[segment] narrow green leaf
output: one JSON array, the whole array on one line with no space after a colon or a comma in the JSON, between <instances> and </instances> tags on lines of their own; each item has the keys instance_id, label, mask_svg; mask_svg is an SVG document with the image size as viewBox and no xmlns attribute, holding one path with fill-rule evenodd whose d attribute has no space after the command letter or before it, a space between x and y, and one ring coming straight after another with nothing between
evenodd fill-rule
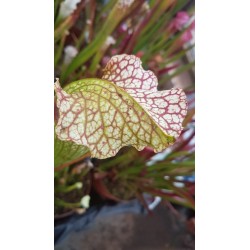
<instances>
[{"instance_id":1,"label":"narrow green leaf","mask_svg":"<svg viewBox=\"0 0 250 250\"><path fill-rule=\"evenodd\" d=\"M79 158L88 152L89 150L88 148L81 145L78 145L73 142L67 141L63 141L58 139L58 138L55 133L54 140L54 167L57 167L63 164L69 163Z\"/></svg>"}]
</instances>

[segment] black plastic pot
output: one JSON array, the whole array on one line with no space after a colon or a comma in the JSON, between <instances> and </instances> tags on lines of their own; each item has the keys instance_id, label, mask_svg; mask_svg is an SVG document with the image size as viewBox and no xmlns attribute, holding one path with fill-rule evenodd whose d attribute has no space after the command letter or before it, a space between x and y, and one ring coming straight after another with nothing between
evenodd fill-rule
<instances>
[{"instance_id":1,"label":"black plastic pot","mask_svg":"<svg viewBox=\"0 0 250 250\"><path fill-rule=\"evenodd\" d=\"M112 205L108 204L102 205L96 205L89 208L84 214L80 215L74 214L65 219L55 220L54 237L54 241L55 245L56 245L65 239L70 233L82 231L88 229L91 223L98 218L112 215L116 214L127 213L141 214L145 214L146 212L145 208L140 204L137 199L126 202L122 202L117 204Z\"/></svg>"}]
</instances>

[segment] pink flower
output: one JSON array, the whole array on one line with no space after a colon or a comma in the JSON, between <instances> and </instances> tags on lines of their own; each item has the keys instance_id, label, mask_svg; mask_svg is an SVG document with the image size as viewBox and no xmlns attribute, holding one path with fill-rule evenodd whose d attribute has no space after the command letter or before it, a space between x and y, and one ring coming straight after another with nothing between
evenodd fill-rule
<instances>
[{"instance_id":1,"label":"pink flower","mask_svg":"<svg viewBox=\"0 0 250 250\"><path fill-rule=\"evenodd\" d=\"M187 12L183 11L179 11L181 12L178 12L176 16L172 21L169 26L168 29L170 32L174 32L182 30L185 25L186 24L187 24L190 19L190 18Z\"/></svg>"},{"instance_id":2,"label":"pink flower","mask_svg":"<svg viewBox=\"0 0 250 250\"><path fill-rule=\"evenodd\" d=\"M183 43L185 43L191 40L193 36L191 31L189 30L187 30L182 34L181 39Z\"/></svg>"},{"instance_id":3,"label":"pink flower","mask_svg":"<svg viewBox=\"0 0 250 250\"><path fill-rule=\"evenodd\" d=\"M169 55L173 55L176 52L182 48L185 43L190 41L191 40L192 40L194 33L193 35L193 31L195 27L195 21L193 21L186 29L180 37L172 44L170 49L169 50ZM170 30L167 31L171 32Z\"/></svg>"}]
</instances>

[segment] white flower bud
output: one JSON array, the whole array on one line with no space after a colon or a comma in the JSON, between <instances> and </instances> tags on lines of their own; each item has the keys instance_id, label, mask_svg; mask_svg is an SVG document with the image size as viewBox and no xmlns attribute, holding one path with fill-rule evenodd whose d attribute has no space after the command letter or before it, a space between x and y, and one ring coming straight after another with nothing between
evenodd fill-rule
<instances>
[{"instance_id":1,"label":"white flower bud","mask_svg":"<svg viewBox=\"0 0 250 250\"><path fill-rule=\"evenodd\" d=\"M72 60L78 53L78 50L73 46L69 45L65 47L64 52L65 53L64 58L64 64L68 65Z\"/></svg>"},{"instance_id":2,"label":"white flower bud","mask_svg":"<svg viewBox=\"0 0 250 250\"><path fill-rule=\"evenodd\" d=\"M90 196L88 195L87 195L82 198L80 204L81 202L82 207L87 208L89 207Z\"/></svg>"},{"instance_id":3,"label":"white flower bud","mask_svg":"<svg viewBox=\"0 0 250 250\"><path fill-rule=\"evenodd\" d=\"M76 182L78 183L75 183L75 185L77 189L81 189L83 186L84 185L80 182Z\"/></svg>"},{"instance_id":4,"label":"white flower bud","mask_svg":"<svg viewBox=\"0 0 250 250\"><path fill-rule=\"evenodd\" d=\"M64 18L68 17L76 8L76 5L81 1L79 0L65 0L65 1L61 3L59 14L60 17Z\"/></svg>"}]
</instances>

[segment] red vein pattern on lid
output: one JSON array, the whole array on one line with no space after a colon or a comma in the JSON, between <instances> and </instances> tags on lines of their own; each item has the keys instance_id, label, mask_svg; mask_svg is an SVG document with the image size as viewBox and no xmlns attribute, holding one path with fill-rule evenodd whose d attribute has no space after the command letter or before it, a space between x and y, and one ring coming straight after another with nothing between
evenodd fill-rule
<instances>
[{"instance_id":1,"label":"red vein pattern on lid","mask_svg":"<svg viewBox=\"0 0 250 250\"><path fill-rule=\"evenodd\" d=\"M60 85L58 79L55 85L55 90L57 97L57 106L59 110L59 118L55 130L59 140L72 141L77 144L87 146L90 150L91 156L101 159L111 157L117 153L121 147L128 145L132 145L138 150L142 150L146 146L152 147L155 152L161 152L175 141L173 137L166 135L150 116L127 92L113 83L99 79L84 79L70 84L63 90Z\"/></svg>"},{"instance_id":2,"label":"red vein pattern on lid","mask_svg":"<svg viewBox=\"0 0 250 250\"><path fill-rule=\"evenodd\" d=\"M158 82L156 77L152 71L146 71L142 68L140 59L133 55L128 55L124 54L122 55L113 56L104 69L104 73L102 78L112 82L122 88L134 98L149 114L154 120L167 134L178 138L183 128L182 123L187 113L187 103L185 94L182 89L173 89L161 91L157 91Z\"/></svg>"}]
</instances>

